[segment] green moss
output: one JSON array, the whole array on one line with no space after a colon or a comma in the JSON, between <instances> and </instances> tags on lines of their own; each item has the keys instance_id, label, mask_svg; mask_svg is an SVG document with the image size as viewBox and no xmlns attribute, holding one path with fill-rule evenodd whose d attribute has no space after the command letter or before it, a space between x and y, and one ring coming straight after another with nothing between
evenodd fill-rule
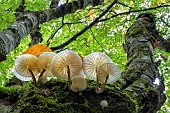
<instances>
[{"instance_id":1,"label":"green moss","mask_svg":"<svg viewBox=\"0 0 170 113\"><path fill-rule=\"evenodd\" d=\"M135 99L129 99L130 95L129 93L127 97L127 95L122 93L117 87L121 84L121 81L116 82L114 85L107 85L106 89L103 93L99 94L95 94L95 85L96 85L95 81L89 80L87 80L88 88L84 91L82 91L82 94L76 93L71 91L66 87L67 85L67 81L60 80L54 79L52 79L46 83L42 85L37 87L30 83L27 83L22 86L16 86L8 88L3 88L0 90L2 95L2 92L7 95L2 98L15 98L11 95L13 94L17 100L14 106L12 106L14 110L18 110L23 113L45 113L49 112L51 113L55 112L62 113L83 113L81 112L88 113L106 113L110 112L119 113L123 111L127 113L133 113L136 106L137 105ZM101 100L107 100L109 104L108 108L103 109L100 105Z\"/></svg>"},{"instance_id":2,"label":"green moss","mask_svg":"<svg viewBox=\"0 0 170 113\"><path fill-rule=\"evenodd\" d=\"M141 20L143 21L139 20L141 21L136 21L133 25L133 27L132 25L128 31L128 33L127 33L129 37L133 35L135 35L139 33L144 32L142 33L146 36L149 36L148 30L147 30L145 25L151 24L146 20Z\"/></svg>"},{"instance_id":3,"label":"green moss","mask_svg":"<svg viewBox=\"0 0 170 113\"><path fill-rule=\"evenodd\" d=\"M0 98L3 99L1 98L6 98L11 101L13 102L17 101L18 97L22 91L22 87L21 86L17 86L13 87L14 86L10 87L0 87Z\"/></svg>"},{"instance_id":4,"label":"green moss","mask_svg":"<svg viewBox=\"0 0 170 113\"><path fill-rule=\"evenodd\" d=\"M124 84L124 80L120 78L121 79L118 79L115 83L111 84L107 84L106 87L106 89L115 90L113 91L119 90L117 91L121 90Z\"/></svg>"},{"instance_id":5,"label":"green moss","mask_svg":"<svg viewBox=\"0 0 170 113\"><path fill-rule=\"evenodd\" d=\"M129 100L131 100L135 105L135 109L136 113L140 108L142 106L138 103L142 103L137 101L139 100L131 93L133 92L129 92L125 90L123 91L122 91L124 95L127 95L125 96L129 98Z\"/></svg>"}]
</instances>

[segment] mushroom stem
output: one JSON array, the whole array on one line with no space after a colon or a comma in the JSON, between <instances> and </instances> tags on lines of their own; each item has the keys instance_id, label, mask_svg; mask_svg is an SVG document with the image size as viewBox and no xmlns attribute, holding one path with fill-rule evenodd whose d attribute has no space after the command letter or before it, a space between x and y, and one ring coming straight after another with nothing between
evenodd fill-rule
<instances>
[{"instance_id":1,"label":"mushroom stem","mask_svg":"<svg viewBox=\"0 0 170 113\"><path fill-rule=\"evenodd\" d=\"M33 70L28 69L31 74L31 76L35 85L36 86L37 86L36 79L32 71Z\"/></svg>"},{"instance_id":2,"label":"mushroom stem","mask_svg":"<svg viewBox=\"0 0 170 113\"><path fill-rule=\"evenodd\" d=\"M41 71L40 75L38 79L38 83L40 83L41 85L42 79L41 81L41 77L43 77L43 75L46 70L46 68L43 68L42 73Z\"/></svg>"},{"instance_id":3,"label":"mushroom stem","mask_svg":"<svg viewBox=\"0 0 170 113\"><path fill-rule=\"evenodd\" d=\"M98 95L99 91L99 82L97 74L96 75L96 87L95 91Z\"/></svg>"},{"instance_id":4,"label":"mushroom stem","mask_svg":"<svg viewBox=\"0 0 170 113\"><path fill-rule=\"evenodd\" d=\"M70 70L69 66L67 66L67 70L68 78L68 86L69 90L71 86L71 79L70 74Z\"/></svg>"},{"instance_id":5,"label":"mushroom stem","mask_svg":"<svg viewBox=\"0 0 170 113\"><path fill-rule=\"evenodd\" d=\"M107 81L109 77L109 73L106 77L106 79L102 88L100 92L101 93L104 91Z\"/></svg>"},{"instance_id":6,"label":"mushroom stem","mask_svg":"<svg viewBox=\"0 0 170 113\"><path fill-rule=\"evenodd\" d=\"M41 77L42 77L43 74L46 70L44 67L42 71L40 74L39 78L38 79Z\"/></svg>"}]
</instances>

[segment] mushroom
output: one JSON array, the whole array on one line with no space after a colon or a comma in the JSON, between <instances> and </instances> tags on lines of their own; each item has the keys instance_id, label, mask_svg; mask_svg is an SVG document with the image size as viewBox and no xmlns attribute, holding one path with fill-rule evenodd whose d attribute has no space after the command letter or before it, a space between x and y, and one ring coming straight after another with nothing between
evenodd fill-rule
<instances>
[{"instance_id":1,"label":"mushroom","mask_svg":"<svg viewBox=\"0 0 170 113\"><path fill-rule=\"evenodd\" d=\"M31 79L32 78L35 85L36 85L36 80L35 76L38 74L37 67L37 57L33 55L29 54L25 54L20 56L15 60L14 67L14 73L17 78L23 81L30 81Z\"/></svg>"},{"instance_id":2,"label":"mushroom","mask_svg":"<svg viewBox=\"0 0 170 113\"><path fill-rule=\"evenodd\" d=\"M45 83L47 80L47 76L52 76L52 73L50 69L50 65L53 58L55 54L56 53L50 52L44 52L38 57L37 66L37 70L39 71L40 75L38 79L38 83L43 84L41 83Z\"/></svg>"},{"instance_id":3,"label":"mushroom","mask_svg":"<svg viewBox=\"0 0 170 113\"><path fill-rule=\"evenodd\" d=\"M105 54L100 52L94 52L90 54L85 57L83 63L83 68L84 72L87 77L88 78L92 80L95 80L96 78L96 92L99 92L99 86L97 74L97 71L99 67L100 66L105 63L108 63L113 61Z\"/></svg>"},{"instance_id":4,"label":"mushroom","mask_svg":"<svg viewBox=\"0 0 170 113\"><path fill-rule=\"evenodd\" d=\"M114 63L105 63L103 64L98 68L97 73L98 80L102 82L103 83L104 83L103 87L102 88L98 93L100 93L104 91L106 83L112 84L119 79L121 75L121 71L119 67L119 66Z\"/></svg>"},{"instance_id":5,"label":"mushroom","mask_svg":"<svg viewBox=\"0 0 170 113\"><path fill-rule=\"evenodd\" d=\"M79 55L73 51L71 50L66 50L62 51L58 53L55 55L51 64L51 70L53 75L56 76L61 79L68 79L68 86L70 90L71 81L71 78L74 76L79 74L82 69L82 61Z\"/></svg>"},{"instance_id":6,"label":"mushroom","mask_svg":"<svg viewBox=\"0 0 170 113\"><path fill-rule=\"evenodd\" d=\"M72 82L71 87L70 87L73 92L75 92L82 91L86 89L87 85L86 81L83 76L77 76L79 75L75 76L72 78Z\"/></svg>"},{"instance_id":7,"label":"mushroom","mask_svg":"<svg viewBox=\"0 0 170 113\"><path fill-rule=\"evenodd\" d=\"M102 100L100 103L100 105L102 108L103 109L105 108L103 107L108 107L108 102L106 100Z\"/></svg>"}]
</instances>

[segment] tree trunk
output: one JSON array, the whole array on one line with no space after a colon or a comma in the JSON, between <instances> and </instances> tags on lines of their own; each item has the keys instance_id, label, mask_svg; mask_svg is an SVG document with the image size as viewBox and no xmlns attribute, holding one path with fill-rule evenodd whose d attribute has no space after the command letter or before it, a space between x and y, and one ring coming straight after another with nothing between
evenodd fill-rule
<instances>
[{"instance_id":1,"label":"tree trunk","mask_svg":"<svg viewBox=\"0 0 170 113\"><path fill-rule=\"evenodd\" d=\"M137 111L140 113L156 113L160 108L162 106L166 99L166 97L164 93L164 88L163 77L160 76L159 71L157 67L159 66L159 62L156 62L154 58L154 52L155 46L154 46L157 41L154 33L158 33L156 29L156 26L154 17L149 13L145 13L140 15L139 16L136 21L128 30L126 34L126 40L125 38L126 43L124 46L125 51L127 52L128 62L126 67L126 71L127 72L123 73L124 79L126 81L125 85L123 89L131 93L131 96L136 98L138 100L138 104L141 108ZM154 84L155 78L159 79L159 86L158 84Z\"/></svg>"},{"instance_id":2,"label":"tree trunk","mask_svg":"<svg viewBox=\"0 0 170 113\"><path fill-rule=\"evenodd\" d=\"M22 14L17 17L18 18L14 24L9 28L8 29L1 32L0 33L0 62L5 60L8 53L16 47L17 47L21 40L24 38L41 24L45 22L47 22L53 19L55 19L63 16L67 14L70 14L74 12L79 9L82 9L89 5L95 6L100 4L104 1L102 0L77 0L79 1L74 1L70 3L67 3L56 8L53 8L42 11L32 12L27 12Z\"/></svg>"}]
</instances>

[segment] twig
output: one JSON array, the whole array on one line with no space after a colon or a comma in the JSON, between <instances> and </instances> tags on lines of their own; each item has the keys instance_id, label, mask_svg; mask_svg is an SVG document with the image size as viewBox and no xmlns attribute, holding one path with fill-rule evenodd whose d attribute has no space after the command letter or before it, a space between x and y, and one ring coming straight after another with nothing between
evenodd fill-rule
<instances>
[{"instance_id":1,"label":"twig","mask_svg":"<svg viewBox=\"0 0 170 113\"><path fill-rule=\"evenodd\" d=\"M168 27L170 27L170 25L166 22L165 21L163 18L160 18L163 23Z\"/></svg>"},{"instance_id":2,"label":"twig","mask_svg":"<svg viewBox=\"0 0 170 113\"><path fill-rule=\"evenodd\" d=\"M49 46L49 44L50 44L52 39L53 39L55 35L65 24L63 24L51 35L47 41L47 44L45 45Z\"/></svg>"},{"instance_id":3,"label":"twig","mask_svg":"<svg viewBox=\"0 0 170 113\"><path fill-rule=\"evenodd\" d=\"M46 42L46 45L49 46L51 42L51 41L59 30L65 25L77 24L84 23L82 22L75 22L71 23L67 22L66 23L62 22L63 24L52 34Z\"/></svg>"},{"instance_id":4,"label":"twig","mask_svg":"<svg viewBox=\"0 0 170 113\"><path fill-rule=\"evenodd\" d=\"M102 19L97 22L101 22L109 20L112 18L116 17L121 15L128 14L135 12L139 12L143 11L154 10L158 8L166 7L170 7L170 5L162 5L164 6L159 6L151 8L144 9L138 10L131 10L127 12L125 12L119 13L114 15L109 18Z\"/></svg>"},{"instance_id":5,"label":"twig","mask_svg":"<svg viewBox=\"0 0 170 113\"><path fill-rule=\"evenodd\" d=\"M117 3L121 5L129 8L132 9L134 7L131 7L125 4L118 1Z\"/></svg>"}]
</instances>

